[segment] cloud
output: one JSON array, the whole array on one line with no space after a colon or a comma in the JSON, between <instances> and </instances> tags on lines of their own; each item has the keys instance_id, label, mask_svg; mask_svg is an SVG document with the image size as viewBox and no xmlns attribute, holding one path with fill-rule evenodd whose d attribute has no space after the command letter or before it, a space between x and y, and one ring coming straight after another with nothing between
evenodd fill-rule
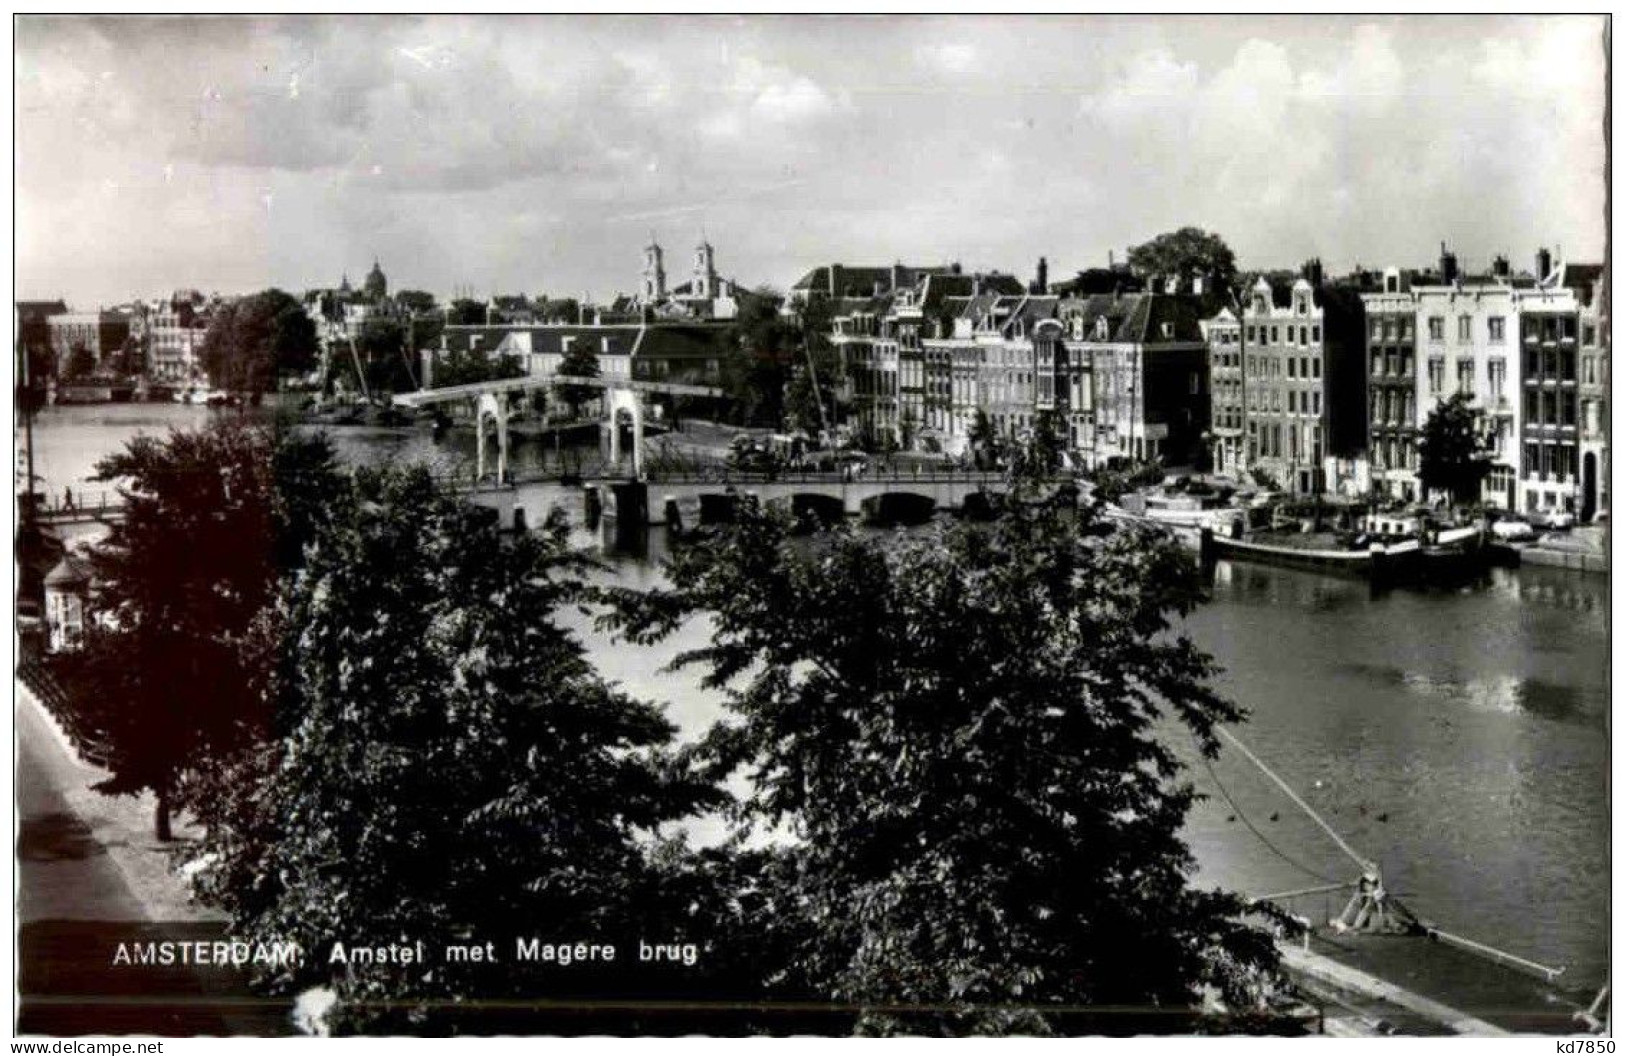
<instances>
[{"instance_id":1,"label":"cloud","mask_svg":"<svg viewBox=\"0 0 1625 1056\"><path fill-rule=\"evenodd\" d=\"M1445 237L1471 262L1549 242L1600 257L1604 169L1602 19L1288 19L507 17L42 18L18 18L14 62L18 281L26 296L89 290L106 299L179 287L309 286L382 258L396 280L415 287L622 289L636 281L640 237L620 246L627 223L669 217L680 225L703 219L730 272L742 281L790 281L820 259L960 259L1012 271L1045 253L1057 273L1186 222L1218 229L1246 262L1277 266L1320 254L1330 266L1426 260Z\"/></svg>"}]
</instances>

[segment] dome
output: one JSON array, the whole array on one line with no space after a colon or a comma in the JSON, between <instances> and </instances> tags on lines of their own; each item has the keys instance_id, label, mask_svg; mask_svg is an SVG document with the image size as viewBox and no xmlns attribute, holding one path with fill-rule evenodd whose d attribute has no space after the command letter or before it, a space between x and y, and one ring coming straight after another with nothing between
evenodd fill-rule
<instances>
[{"instance_id":1,"label":"dome","mask_svg":"<svg viewBox=\"0 0 1625 1056\"><path fill-rule=\"evenodd\" d=\"M376 258L372 267L365 279L363 289L369 298L380 300L387 296L388 288L386 278Z\"/></svg>"}]
</instances>

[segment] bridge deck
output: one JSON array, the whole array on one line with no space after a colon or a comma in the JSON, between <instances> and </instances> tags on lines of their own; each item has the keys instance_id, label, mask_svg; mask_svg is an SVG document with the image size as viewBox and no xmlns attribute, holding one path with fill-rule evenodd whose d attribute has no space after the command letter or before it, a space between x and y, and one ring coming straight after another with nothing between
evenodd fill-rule
<instances>
[{"instance_id":1,"label":"bridge deck","mask_svg":"<svg viewBox=\"0 0 1625 1056\"><path fill-rule=\"evenodd\" d=\"M521 377L428 389L393 395L394 404L407 407L420 407L438 403L475 399L483 395L529 391L564 384L603 389L621 389L636 392L721 398L724 394L721 389L714 387L613 377L585 377L553 373L528 375Z\"/></svg>"}]
</instances>

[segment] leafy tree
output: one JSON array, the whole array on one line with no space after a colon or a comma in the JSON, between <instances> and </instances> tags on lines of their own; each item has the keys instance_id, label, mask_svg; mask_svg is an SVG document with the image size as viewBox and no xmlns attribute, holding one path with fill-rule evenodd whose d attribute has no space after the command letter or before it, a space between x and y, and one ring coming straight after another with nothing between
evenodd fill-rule
<instances>
[{"instance_id":1,"label":"leafy tree","mask_svg":"<svg viewBox=\"0 0 1625 1056\"><path fill-rule=\"evenodd\" d=\"M230 911L232 935L246 941L294 941L315 952L271 981L290 988L329 986L340 1001L343 1029L441 1033L456 1026L456 1000L535 997L542 965L515 966L500 940L517 934L571 941L621 940L621 958L636 958L626 937L704 942L708 935L682 935L682 907L662 915L676 893L690 899L696 882L681 875L681 851L654 839L660 826L722 801L671 749L675 729L657 708L628 697L596 673L558 614L587 597L563 518L554 517L538 532L503 538L494 514L437 490L426 469L360 470L313 543L304 573L288 583L271 618L287 659L273 687L280 738L239 757L229 780L220 781L200 862L199 893ZM501 963L335 964L324 954L334 939L422 940L428 948L498 939ZM554 975L547 992L570 986Z\"/></svg>"},{"instance_id":2,"label":"leafy tree","mask_svg":"<svg viewBox=\"0 0 1625 1056\"><path fill-rule=\"evenodd\" d=\"M771 288L764 287L740 297L738 312L732 324L732 346L722 365L722 387L733 403L737 419L745 424L779 427L783 425L785 410L785 386L789 379L789 364L796 345L796 333L778 313L783 298Z\"/></svg>"},{"instance_id":3,"label":"leafy tree","mask_svg":"<svg viewBox=\"0 0 1625 1056\"><path fill-rule=\"evenodd\" d=\"M407 312L413 314L424 314L434 312L437 307L436 299L432 293L419 290L400 290L395 293L393 299L398 306Z\"/></svg>"},{"instance_id":4,"label":"leafy tree","mask_svg":"<svg viewBox=\"0 0 1625 1056\"><path fill-rule=\"evenodd\" d=\"M980 468L987 468L997 464L1001 446L999 436L990 418L984 410L978 408L975 413L971 429L968 437L976 464Z\"/></svg>"},{"instance_id":5,"label":"leafy tree","mask_svg":"<svg viewBox=\"0 0 1625 1056\"><path fill-rule=\"evenodd\" d=\"M337 485L330 447L324 438L301 438L234 421L223 421L197 432L172 432L165 440L142 435L97 464L95 480L117 482L127 513L92 552L93 581L85 646L65 673L78 690L73 696L79 722L111 747L110 778L97 787L110 794L156 793L155 834L168 840L172 807L185 804L188 781L213 760L264 733L267 719L252 691L256 676L241 663L240 649L282 571L296 566Z\"/></svg>"},{"instance_id":6,"label":"leafy tree","mask_svg":"<svg viewBox=\"0 0 1625 1056\"><path fill-rule=\"evenodd\" d=\"M576 298L563 298L553 299L541 294L536 300L539 320L546 322L575 324L580 321L581 304Z\"/></svg>"},{"instance_id":7,"label":"leafy tree","mask_svg":"<svg viewBox=\"0 0 1625 1056\"><path fill-rule=\"evenodd\" d=\"M1047 479L1059 472L1062 462L1061 457L1064 445L1055 416L1051 411L1037 415L1032 435L1018 448L1015 467L1016 473L1040 479Z\"/></svg>"},{"instance_id":8,"label":"leafy tree","mask_svg":"<svg viewBox=\"0 0 1625 1056\"><path fill-rule=\"evenodd\" d=\"M455 299L450 305L447 311L447 325L482 325L486 323L486 305L473 299Z\"/></svg>"},{"instance_id":9,"label":"leafy tree","mask_svg":"<svg viewBox=\"0 0 1625 1056\"><path fill-rule=\"evenodd\" d=\"M89 376L95 371L97 364L94 356L84 344L75 344L69 354L64 371L64 377L68 380L78 380Z\"/></svg>"},{"instance_id":10,"label":"leafy tree","mask_svg":"<svg viewBox=\"0 0 1625 1056\"><path fill-rule=\"evenodd\" d=\"M709 645L679 656L677 665L701 665L708 684L725 690L732 719L716 726L704 746L720 774L742 770L751 783L741 817L794 839L779 848L768 928L788 937L789 959L764 966L782 983L861 1010L853 1026L865 1033L1161 1032L1194 1030L1200 996L1217 992L1236 1016L1249 1017L1277 981L1271 940L1238 922L1239 899L1191 887L1192 858L1178 835L1194 794L1163 735L1184 727L1208 757L1217 753L1215 727L1243 714L1210 687L1214 663L1172 626L1200 597L1196 568L1176 545L1149 532L1111 528L1092 511L1017 501L990 527L959 523L920 538L875 540L841 528L812 541L791 540L788 521L747 501L735 526L673 555L669 589L628 599L618 619L635 640L657 639L698 613L715 627Z\"/></svg>"},{"instance_id":11,"label":"leafy tree","mask_svg":"<svg viewBox=\"0 0 1625 1056\"><path fill-rule=\"evenodd\" d=\"M521 376L525 372L518 356L511 354L494 355L486 349L453 350L437 358L433 371L434 387L445 387Z\"/></svg>"},{"instance_id":12,"label":"leafy tree","mask_svg":"<svg viewBox=\"0 0 1625 1056\"><path fill-rule=\"evenodd\" d=\"M1227 289L1233 285L1236 269L1234 254L1221 237L1194 227L1185 227L1176 231L1163 234L1142 245L1131 247L1128 254L1128 264L1139 277L1177 275L1186 279L1200 275L1211 279L1219 289Z\"/></svg>"},{"instance_id":13,"label":"leafy tree","mask_svg":"<svg viewBox=\"0 0 1625 1056\"><path fill-rule=\"evenodd\" d=\"M578 338L562 358L559 370L560 375L584 378L598 378L600 374L598 355L586 338ZM589 400L598 398L602 390L593 386L564 384L560 388L561 397L571 406L572 414L579 414L580 405Z\"/></svg>"},{"instance_id":14,"label":"leafy tree","mask_svg":"<svg viewBox=\"0 0 1625 1056\"><path fill-rule=\"evenodd\" d=\"M200 349L200 358L213 386L237 392L258 393L273 389L280 375L306 373L317 364L317 339L314 323L296 299L279 289L270 289L218 307L214 313Z\"/></svg>"},{"instance_id":15,"label":"leafy tree","mask_svg":"<svg viewBox=\"0 0 1625 1056\"><path fill-rule=\"evenodd\" d=\"M1458 393L1436 404L1425 422L1418 442L1419 458L1418 476L1425 490L1447 494L1451 504L1476 502L1480 498L1482 485L1490 470L1489 449L1484 441L1481 426L1482 411L1473 406L1469 394Z\"/></svg>"},{"instance_id":16,"label":"leafy tree","mask_svg":"<svg viewBox=\"0 0 1625 1056\"><path fill-rule=\"evenodd\" d=\"M418 387L415 377L416 363L407 368L412 354L407 347L407 325L402 321L387 317L377 317L367 321L356 339L356 351L366 375L368 390L374 393L385 393L405 391Z\"/></svg>"},{"instance_id":17,"label":"leafy tree","mask_svg":"<svg viewBox=\"0 0 1625 1056\"><path fill-rule=\"evenodd\" d=\"M839 358L829 340L833 322L830 301L822 295L814 295L801 303L792 320L792 331L787 340L798 359L791 371L785 397L785 412L803 429L834 429L842 419L839 394L841 368Z\"/></svg>"}]
</instances>

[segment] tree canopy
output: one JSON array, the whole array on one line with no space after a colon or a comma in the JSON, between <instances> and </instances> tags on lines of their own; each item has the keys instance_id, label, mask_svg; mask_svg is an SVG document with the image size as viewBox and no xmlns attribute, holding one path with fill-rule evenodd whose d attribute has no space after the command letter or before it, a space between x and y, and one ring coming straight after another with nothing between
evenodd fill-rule
<instances>
[{"instance_id":1,"label":"tree canopy","mask_svg":"<svg viewBox=\"0 0 1625 1056\"><path fill-rule=\"evenodd\" d=\"M1175 275L1187 279L1200 275L1211 280L1221 289L1229 288L1234 282L1236 272L1235 255L1218 234L1206 232L1196 227L1183 227L1175 231L1160 235L1148 242L1128 249L1128 262L1135 274L1142 278Z\"/></svg>"},{"instance_id":2,"label":"tree canopy","mask_svg":"<svg viewBox=\"0 0 1625 1056\"><path fill-rule=\"evenodd\" d=\"M677 660L704 669L707 685L726 691L731 719L715 728L705 747L719 774L742 771L750 784L741 816L758 830L790 833L763 875L774 920L755 922L766 934L789 935L794 961L775 968L782 985L860 1009L855 1029L870 1033L1188 1032L1201 992L1220 993L1232 1014L1250 1016L1276 981L1270 939L1236 922L1240 900L1191 887L1192 858L1178 834L1194 794L1162 729L1184 727L1206 755L1217 753L1214 727L1243 714L1210 687L1214 663L1171 625L1200 596L1193 563L1168 540L1137 530L1096 531L1095 513L1018 500L991 526L960 524L912 540L865 538L845 529L793 544L788 521L746 501L734 527L674 554L669 589L627 601L620 618L633 639L657 638L696 613L715 627L710 644ZM1162 1009L1162 1014L1124 1015L1122 1007Z\"/></svg>"},{"instance_id":3,"label":"tree canopy","mask_svg":"<svg viewBox=\"0 0 1625 1056\"><path fill-rule=\"evenodd\" d=\"M436 298L431 292L419 290L399 290L393 296L394 302L404 310L416 314L433 312L437 307Z\"/></svg>"},{"instance_id":4,"label":"tree canopy","mask_svg":"<svg viewBox=\"0 0 1625 1056\"><path fill-rule=\"evenodd\" d=\"M537 983L544 966L512 964L512 942L499 947L501 963L333 964L326 953L334 939L421 940L431 949L527 934L576 941L671 938L680 922L661 916L671 899L658 828L721 800L671 748L674 728L656 707L627 697L593 669L578 641L557 622L561 610L584 599L583 559L569 551L565 523L555 517L538 532L503 539L494 513L439 491L424 469L359 470L312 543L304 572L288 582L271 617L287 658L272 690L282 736L243 756L215 799L198 882L202 893L231 913L233 936L245 941L295 941L316 954L275 978L284 987L330 986L339 999L345 1030L445 1031L464 997L496 1001L570 988L568 982Z\"/></svg>"},{"instance_id":5,"label":"tree canopy","mask_svg":"<svg viewBox=\"0 0 1625 1056\"><path fill-rule=\"evenodd\" d=\"M797 343L796 331L778 313L783 298L771 289L763 288L740 297L738 313L732 325L732 345L721 366L723 388L733 404L736 417L745 424L779 427L783 425L785 409L785 386L789 378L790 359Z\"/></svg>"},{"instance_id":6,"label":"tree canopy","mask_svg":"<svg viewBox=\"0 0 1625 1056\"><path fill-rule=\"evenodd\" d=\"M1490 471L1489 449L1484 440L1481 428L1482 411L1472 405L1472 398L1466 393L1457 393L1435 405L1424 424L1418 443L1419 457L1418 476L1425 490L1445 493L1452 503L1471 503L1480 500L1483 482Z\"/></svg>"},{"instance_id":7,"label":"tree canopy","mask_svg":"<svg viewBox=\"0 0 1625 1056\"><path fill-rule=\"evenodd\" d=\"M275 434L268 428L223 420L199 432L174 432L166 440L142 435L97 464L96 480L116 482L127 511L90 555L94 573L85 646L73 665L80 722L111 748L111 778L98 787L111 794L157 793L157 833L167 838L169 809L180 800L194 771L248 740L264 734L269 720L253 692L257 678L241 651L283 571L296 567L336 487L331 451L324 439Z\"/></svg>"},{"instance_id":8,"label":"tree canopy","mask_svg":"<svg viewBox=\"0 0 1625 1056\"><path fill-rule=\"evenodd\" d=\"M200 349L200 358L213 386L237 392L264 392L273 389L280 375L306 373L317 365L317 338L314 323L294 297L278 289L270 289L220 306L214 313Z\"/></svg>"},{"instance_id":9,"label":"tree canopy","mask_svg":"<svg viewBox=\"0 0 1625 1056\"><path fill-rule=\"evenodd\" d=\"M447 312L447 319L448 325L483 325L486 321L486 307L484 303L475 300L463 298L454 300L449 306Z\"/></svg>"}]
</instances>

